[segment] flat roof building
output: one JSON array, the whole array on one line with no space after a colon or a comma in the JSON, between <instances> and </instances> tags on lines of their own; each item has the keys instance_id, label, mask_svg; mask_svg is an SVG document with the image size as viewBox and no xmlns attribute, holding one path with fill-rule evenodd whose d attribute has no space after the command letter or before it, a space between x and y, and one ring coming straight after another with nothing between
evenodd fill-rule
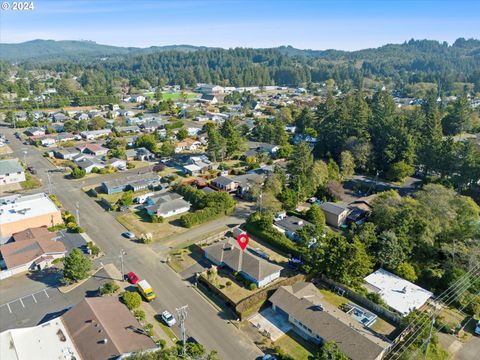
<instances>
[{"instance_id":1,"label":"flat roof building","mask_svg":"<svg viewBox=\"0 0 480 360\"><path fill-rule=\"evenodd\" d=\"M0 198L0 243L6 242L12 234L20 232L27 229L44 226L49 227L59 224L63 222L60 211L50 198L44 192L31 195L14 195Z\"/></svg>"}]
</instances>

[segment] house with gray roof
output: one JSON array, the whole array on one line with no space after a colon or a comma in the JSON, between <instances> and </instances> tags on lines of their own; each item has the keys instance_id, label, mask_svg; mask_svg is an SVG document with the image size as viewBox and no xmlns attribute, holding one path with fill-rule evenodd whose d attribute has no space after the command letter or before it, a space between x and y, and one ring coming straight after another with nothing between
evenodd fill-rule
<instances>
[{"instance_id":1,"label":"house with gray roof","mask_svg":"<svg viewBox=\"0 0 480 360\"><path fill-rule=\"evenodd\" d=\"M238 187L238 183L234 180L228 177L224 176L220 176L212 181L212 185L216 188L224 191L231 192L236 191Z\"/></svg>"},{"instance_id":2,"label":"house with gray roof","mask_svg":"<svg viewBox=\"0 0 480 360\"><path fill-rule=\"evenodd\" d=\"M26 180L24 170L18 159L8 159L6 160L0 160L0 186L4 185L17 183L22 182Z\"/></svg>"},{"instance_id":3,"label":"house with gray roof","mask_svg":"<svg viewBox=\"0 0 480 360\"><path fill-rule=\"evenodd\" d=\"M298 241L299 239L297 232L302 229L306 226L314 226L313 224L296 216L288 216L274 222L274 227L280 232L286 235L290 240Z\"/></svg>"},{"instance_id":4,"label":"house with gray roof","mask_svg":"<svg viewBox=\"0 0 480 360\"><path fill-rule=\"evenodd\" d=\"M297 333L305 339L317 344L328 342L335 342L338 346L340 351L352 360L381 360L390 344L388 341L371 330L340 309L324 300L323 296L313 283L299 282L292 285L279 287L269 299L271 303L273 311L280 316L286 317Z\"/></svg>"},{"instance_id":5,"label":"house with gray roof","mask_svg":"<svg viewBox=\"0 0 480 360\"><path fill-rule=\"evenodd\" d=\"M320 203L320 207L324 213L325 217L326 223L337 228L342 226L346 222L347 218L351 211L346 205L341 203L326 202L321 204Z\"/></svg>"},{"instance_id":6,"label":"house with gray roof","mask_svg":"<svg viewBox=\"0 0 480 360\"><path fill-rule=\"evenodd\" d=\"M225 266L241 275L248 280L254 283L259 287L263 287L269 284L279 278L281 273L282 267L278 265L269 262L255 255L250 252L241 250L237 242L233 237L228 239L211 245L204 248L204 256L217 266Z\"/></svg>"},{"instance_id":7,"label":"house with gray roof","mask_svg":"<svg viewBox=\"0 0 480 360\"><path fill-rule=\"evenodd\" d=\"M154 215L165 218L181 214L189 211L191 206L191 205L188 201L184 200L182 196L176 193L169 192L171 193L165 193L161 195L154 196L146 198L146 204L145 209L150 216Z\"/></svg>"}]
</instances>

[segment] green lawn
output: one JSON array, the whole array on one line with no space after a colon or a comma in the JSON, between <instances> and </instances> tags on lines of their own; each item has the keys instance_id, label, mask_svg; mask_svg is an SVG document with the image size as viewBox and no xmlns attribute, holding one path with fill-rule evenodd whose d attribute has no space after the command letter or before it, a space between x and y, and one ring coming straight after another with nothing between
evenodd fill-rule
<instances>
[{"instance_id":1,"label":"green lawn","mask_svg":"<svg viewBox=\"0 0 480 360\"><path fill-rule=\"evenodd\" d=\"M313 354L313 345L309 343L298 335L292 329L283 336L275 342L275 346L280 347L285 353L290 355L296 359L294 360L308 360Z\"/></svg>"},{"instance_id":2,"label":"green lawn","mask_svg":"<svg viewBox=\"0 0 480 360\"><path fill-rule=\"evenodd\" d=\"M326 301L335 306L338 307L348 302L349 301L345 298L340 296L328 290L324 289L319 289L320 293L322 294Z\"/></svg>"},{"instance_id":3,"label":"green lawn","mask_svg":"<svg viewBox=\"0 0 480 360\"><path fill-rule=\"evenodd\" d=\"M174 93L163 92L162 95L162 100L168 100L177 101L181 98L181 94L180 92ZM189 92L184 93L187 95L187 99L192 99L196 98L200 95L195 93ZM144 96L149 98L152 99L154 98L154 92L147 92L143 94Z\"/></svg>"}]
</instances>

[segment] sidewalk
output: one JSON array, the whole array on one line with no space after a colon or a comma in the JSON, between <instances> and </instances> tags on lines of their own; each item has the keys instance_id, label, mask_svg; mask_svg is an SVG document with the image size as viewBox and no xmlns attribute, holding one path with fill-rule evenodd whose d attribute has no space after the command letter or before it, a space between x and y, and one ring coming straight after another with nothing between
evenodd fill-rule
<instances>
[{"instance_id":1,"label":"sidewalk","mask_svg":"<svg viewBox=\"0 0 480 360\"><path fill-rule=\"evenodd\" d=\"M149 323L153 325L154 338L155 340L162 339L166 341L166 347L170 347L173 346L177 339L175 338L172 339L162 328L159 322L154 317L158 315L151 305L142 301L141 308L145 313L145 319L142 323L142 325ZM121 273L114 264L111 263L104 266L105 271L108 273L113 280L120 288L120 293L124 291L126 287L131 287L132 285L126 281L116 280L118 279L122 279L123 277Z\"/></svg>"}]
</instances>

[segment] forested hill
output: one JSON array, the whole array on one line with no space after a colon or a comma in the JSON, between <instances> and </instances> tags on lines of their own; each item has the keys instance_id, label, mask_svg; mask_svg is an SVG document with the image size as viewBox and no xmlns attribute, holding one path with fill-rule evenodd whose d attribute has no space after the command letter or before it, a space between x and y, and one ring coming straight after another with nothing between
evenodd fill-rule
<instances>
[{"instance_id":1,"label":"forested hill","mask_svg":"<svg viewBox=\"0 0 480 360\"><path fill-rule=\"evenodd\" d=\"M42 40L35 40L16 44L0 44L0 59L11 62L19 62L29 60L56 61L61 60L75 60L90 59L121 55L126 55L140 53L150 53L168 51L193 51L198 49L199 47L188 45L155 46L148 48L122 47L98 44L92 41L64 41Z\"/></svg>"},{"instance_id":2,"label":"forested hill","mask_svg":"<svg viewBox=\"0 0 480 360\"><path fill-rule=\"evenodd\" d=\"M452 44L429 40L411 40L402 44L390 44L377 48L349 52L334 50L299 50L290 46L268 49L252 49L246 48L224 49L179 45L143 48L125 48L108 46L84 41L44 41L38 40L21 44L0 44L0 58L19 61L27 69L41 68L75 74L90 70L98 77L105 80L120 77L128 80L135 86L141 83L154 86L165 83L193 86L199 82L238 86L259 85L297 85L334 79L339 85L361 87L366 79L386 81L394 84L396 89L400 91L413 84L426 83L439 84L440 92L449 93L455 84L473 84L474 90L480 92L480 40L459 38Z\"/></svg>"}]
</instances>

